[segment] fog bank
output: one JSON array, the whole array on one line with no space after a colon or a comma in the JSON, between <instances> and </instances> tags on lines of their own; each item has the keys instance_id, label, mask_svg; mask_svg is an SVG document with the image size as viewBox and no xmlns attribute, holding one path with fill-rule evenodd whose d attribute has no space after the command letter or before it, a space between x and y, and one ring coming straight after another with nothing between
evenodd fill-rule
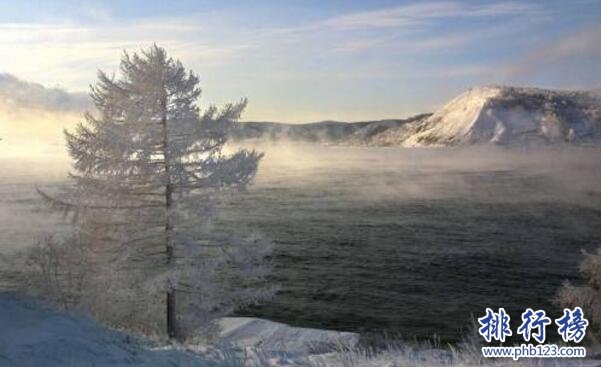
<instances>
[{"instance_id":1,"label":"fog bank","mask_svg":"<svg viewBox=\"0 0 601 367\"><path fill-rule=\"evenodd\" d=\"M427 204L433 200L468 200L493 203L555 203L559 202L577 206L601 207L601 150L591 148L533 149L507 149L495 147L447 148L384 148L342 147L284 142L275 144L246 144L226 147L229 152L242 147L266 153L254 183L248 190L260 193L259 198L273 201L288 190L301 191L308 199L323 198L329 203L357 203L361 206L384 201L409 201ZM58 150L56 155L21 156L11 157L0 155L0 251L28 246L46 234L55 232L60 219L50 214L40 201L35 191L36 186L51 190L66 179L69 168L69 162L65 153ZM262 206L262 202L258 200L251 205Z\"/></svg>"}]
</instances>

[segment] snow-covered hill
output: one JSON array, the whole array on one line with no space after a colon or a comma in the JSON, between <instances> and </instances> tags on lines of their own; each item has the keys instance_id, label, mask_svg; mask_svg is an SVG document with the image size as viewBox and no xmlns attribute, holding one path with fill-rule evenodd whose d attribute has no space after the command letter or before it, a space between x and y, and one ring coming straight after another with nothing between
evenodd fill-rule
<instances>
[{"instance_id":1,"label":"snow-covered hill","mask_svg":"<svg viewBox=\"0 0 601 367\"><path fill-rule=\"evenodd\" d=\"M559 144L601 145L601 100L596 95L586 92L571 92L501 86L488 86L470 89L457 97L427 119L386 131L378 140L385 141L393 141L402 146L435 146L489 144L520 146Z\"/></svg>"},{"instance_id":2,"label":"snow-covered hill","mask_svg":"<svg viewBox=\"0 0 601 367\"><path fill-rule=\"evenodd\" d=\"M488 144L519 146L570 144L575 145L601 145L601 99L598 94L589 92L561 91L503 86L485 86L470 89L452 100L434 114L424 114L402 120L369 121L356 123L330 122L296 125L269 123L243 123L234 130L234 139L265 138L272 140L284 139L346 145L391 146L444 146Z\"/></svg>"}]
</instances>

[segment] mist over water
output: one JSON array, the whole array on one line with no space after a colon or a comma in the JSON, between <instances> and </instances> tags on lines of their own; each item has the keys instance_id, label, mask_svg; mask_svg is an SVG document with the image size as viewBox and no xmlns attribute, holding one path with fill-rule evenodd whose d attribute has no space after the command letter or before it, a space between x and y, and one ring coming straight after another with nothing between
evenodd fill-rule
<instances>
[{"instance_id":1,"label":"mist over water","mask_svg":"<svg viewBox=\"0 0 601 367\"><path fill-rule=\"evenodd\" d=\"M36 187L54 189L65 180L68 170L68 165L64 160L25 158L0 158L0 204L0 255L23 249L50 234L54 234L64 227L59 218L51 213L49 209L43 205L36 191Z\"/></svg>"},{"instance_id":2,"label":"mist over water","mask_svg":"<svg viewBox=\"0 0 601 367\"><path fill-rule=\"evenodd\" d=\"M504 307L514 314L528 307L545 309L553 318L559 311L549 302L564 279L575 279L582 249L592 250L601 244L601 150L580 148L509 150L500 148L430 149L364 148L282 143L246 145L266 153L254 184L247 192L224 198L217 227L244 232L259 232L276 243L274 280L280 284L281 291L271 303L239 313L272 319L302 326L358 331L387 331L407 337L427 338L437 335L448 341L456 341L471 324L471 315L480 315L485 307ZM55 187L67 176L68 164L57 162L5 159L0 161L3 177L0 183L0 250L8 251L32 244L35 238L58 228L58 220L41 207L34 186Z\"/></svg>"},{"instance_id":3,"label":"mist over water","mask_svg":"<svg viewBox=\"0 0 601 367\"><path fill-rule=\"evenodd\" d=\"M557 201L577 203L584 205L590 202L591 197L599 197L601 190L597 183L600 178L601 150L593 148L575 148L571 147L527 149L491 147L447 148L415 148L349 147L289 143L247 145L241 147L265 152L253 189L280 186L325 190L341 200L375 202L385 200L405 200L459 198L493 201ZM521 177L520 182L513 181L514 177Z\"/></svg>"},{"instance_id":4,"label":"mist over water","mask_svg":"<svg viewBox=\"0 0 601 367\"><path fill-rule=\"evenodd\" d=\"M599 150L580 149L508 150L497 148L439 149L346 148L315 146L262 146L267 156L255 184L244 197L234 199L222 212L222 226L260 230L276 242L276 272L274 278L283 289L272 303L240 313L306 326L357 331L386 331L408 337L429 338L436 335L446 341L456 341L470 327L473 315L480 315L485 307L504 307L514 315L528 307L546 309L551 316L559 313L550 300L563 281L575 278L583 249L592 250L601 244L601 192L598 185L601 165Z\"/></svg>"}]
</instances>

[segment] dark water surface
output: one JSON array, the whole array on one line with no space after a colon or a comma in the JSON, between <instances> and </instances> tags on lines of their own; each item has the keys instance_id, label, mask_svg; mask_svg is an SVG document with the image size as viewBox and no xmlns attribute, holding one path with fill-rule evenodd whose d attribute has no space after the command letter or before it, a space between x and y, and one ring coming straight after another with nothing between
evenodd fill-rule
<instances>
[{"instance_id":1,"label":"dark water surface","mask_svg":"<svg viewBox=\"0 0 601 367\"><path fill-rule=\"evenodd\" d=\"M601 156L599 151L543 152L467 151L403 151L387 149L321 148L328 151L307 151L299 148L297 152L268 150L267 159L255 186L247 193L224 206L222 225L240 230L258 230L276 243L274 278L282 289L271 303L241 313L303 326L355 331L384 331L410 338L428 338L436 335L444 341L455 341L470 327L472 315L480 317L485 307L504 307L516 317L527 307L544 309L553 316L559 316L559 310L550 302L557 289L566 279L577 280L577 267L582 258L581 249L593 250L601 244Z\"/></svg>"},{"instance_id":2,"label":"dark water surface","mask_svg":"<svg viewBox=\"0 0 601 367\"><path fill-rule=\"evenodd\" d=\"M275 242L275 279L282 289L271 303L241 313L303 326L344 330L386 332L410 338L429 338L437 334L443 341L455 341L470 327L472 315L481 316L485 307L505 307L514 317L526 307L545 309L553 317L559 316L559 310L550 302L557 289L565 279L577 280L577 267L582 258L581 249L592 250L601 245L601 151L592 149L509 151L498 149L441 149L343 148L316 146L273 146L259 148L267 152L255 184L246 194L235 196L223 203L219 227L239 232L258 231ZM29 165L11 161L1 166L5 176L0 182L0 248L9 249L33 243L36 237L49 232L57 223L48 222L48 213L38 211L34 186L54 183L64 178L66 166L54 167L33 162Z\"/></svg>"}]
</instances>

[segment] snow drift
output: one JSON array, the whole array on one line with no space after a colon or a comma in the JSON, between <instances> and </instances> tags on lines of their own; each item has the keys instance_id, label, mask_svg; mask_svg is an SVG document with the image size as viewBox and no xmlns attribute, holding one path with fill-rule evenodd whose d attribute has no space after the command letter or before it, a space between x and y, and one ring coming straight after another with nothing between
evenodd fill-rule
<instances>
[{"instance_id":1,"label":"snow drift","mask_svg":"<svg viewBox=\"0 0 601 367\"><path fill-rule=\"evenodd\" d=\"M350 348L356 347L359 341L359 335L355 333L295 327L280 323L261 319L245 317L228 317L218 320L221 331L219 339L224 342L241 347L252 347L272 351L283 351L301 354L306 354L312 351L332 349L332 346L344 346Z\"/></svg>"},{"instance_id":2,"label":"snow drift","mask_svg":"<svg viewBox=\"0 0 601 367\"><path fill-rule=\"evenodd\" d=\"M0 367L26 367L107 366L145 366L149 367L170 366L205 366L210 365L196 354L173 348L158 348L146 342L134 338L127 334L109 330L100 326L90 319L58 312L43 307L33 301L2 296L0 300Z\"/></svg>"},{"instance_id":3,"label":"snow drift","mask_svg":"<svg viewBox=\"0 0 601 367\"><path fill-rule=\"evenodd\" d=\"M147 367L180 366L192 367L244 365L246 351L264 351L265 355L277 352L278 358L274 359L274 365L290 365L281 361L291 359L301 359L315 349L339 346L354 347L360 337L355 333L299 328L265 320L250 318L224 318L219 321L222 329L213 346L207 345L189 345L183 346L153 343L126 333L108 329L85 317L53 310L43 306L33 300L18 296L3 294L0 298L0 367L18 367L143 366ZM239 364L233 363L234 358Z\"/></svg>"}]
</instances>

